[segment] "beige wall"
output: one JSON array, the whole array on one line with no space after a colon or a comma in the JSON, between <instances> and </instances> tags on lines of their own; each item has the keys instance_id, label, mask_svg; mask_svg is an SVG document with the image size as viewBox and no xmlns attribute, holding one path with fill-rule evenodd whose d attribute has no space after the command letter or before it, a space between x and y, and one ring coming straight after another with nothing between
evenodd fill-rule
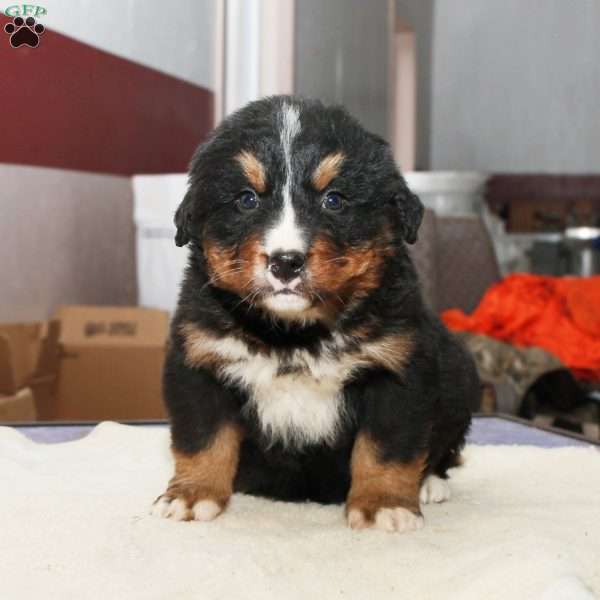
<instances>
[{"instance_id":1,"label":"beige wall","mask_svg":"<svg viewBox=\"0 0 600 600\"><path fill-rule=\"evenodd\" d=\"M132 194L130 178L64 170L0 164L0 318L0 322L9 321L42 319L51 315L57 306L64 303L115 304L136 304L135 278L134 231L132 219Z\"/></svg>"}]
</instances>

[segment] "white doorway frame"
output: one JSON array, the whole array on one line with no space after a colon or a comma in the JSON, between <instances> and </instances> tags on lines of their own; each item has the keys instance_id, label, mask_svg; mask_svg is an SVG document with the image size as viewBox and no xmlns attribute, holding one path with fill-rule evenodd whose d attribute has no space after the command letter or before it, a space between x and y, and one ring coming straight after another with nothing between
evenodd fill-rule
<instances>
[{"instance_id":1,"label":"white doorway frame","mask_svg":"<svg viewBox=\"0 0 600 600\"><path fill-rule=\"evenodd\" d=\"M294 90L294 40L295 0L219 0L218 23L215 88L215 126L224 117L251 101L274 94L292 94Z\"/></svg>"}]
</instances>

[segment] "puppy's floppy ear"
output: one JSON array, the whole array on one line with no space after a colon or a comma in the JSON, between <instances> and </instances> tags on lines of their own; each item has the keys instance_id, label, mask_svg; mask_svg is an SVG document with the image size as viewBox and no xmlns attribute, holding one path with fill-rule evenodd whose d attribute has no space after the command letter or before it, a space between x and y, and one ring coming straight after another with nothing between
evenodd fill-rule
<instances>
[{"instance_id":1,"label":"puppy's floppy ear","mask_svg":"<svg viewBox=\"0 0 600 600\"><path fill-rule=\"evenodd\" d=\"M418 196L409 190L403 178L401 178L400 188L395 198L397 206L400 212L404 240L410 244L414 244L418 238L417 233L423 217L424 212L424 208Z\"/></svg>"},{"instance_id":2,"label":"puppy's floppy ear","mask_svg":"<svg viewBox=\"0 0 600 600\"><path fill-rule=\"evenodd\" d=\"M191 239L190 231L192 216L192 210L193 202L191 190L188 190L184 197L175 214L174 221L177 229L175 237L175 244L179 247L185 246Z\"/></svg>"}]
</instances>

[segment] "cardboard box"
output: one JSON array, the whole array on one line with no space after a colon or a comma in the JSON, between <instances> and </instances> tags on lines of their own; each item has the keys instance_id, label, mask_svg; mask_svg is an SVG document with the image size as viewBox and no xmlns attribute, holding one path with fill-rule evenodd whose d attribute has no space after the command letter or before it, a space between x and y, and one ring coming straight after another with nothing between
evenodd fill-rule
<instances>
[{"instance_id":1,"label":"cardboard box","mask_svg":"<svg viewBox=\"0 0 600 600\"><path fill-rule=\"evenodd\" d=\"M21 323L0 325L0 421L30 421L49 418L53 410L56 386L59 352L58 342L60 327L58 322L52 321L48 323Z\"/></svg>"},{"instance_id":2,"label":"cardboard box","mask_svg":"<svg viewBox=\"0 0 600 600\"><path fill-rule=\"evenodd\" d=\"M161 310L138 308L79 306L66 306L59 309L57 317L61 325L60 343L62 349L59 373L58 388L54 418L62 420L115 420L156 419L165 418L166 414L162 403L161 378L169 321L168 313Z\"/></svg>"},{"instance_id":3,"label":"cardboard box","mask_svg":"<svg viewBox=\"0 0 600 600\"><path fill-rule=\"evenodd\" d=\"M37 413L33 394L30 388L25 388L10 396L0 396L0 424L10 422L28 422L37 420Z\"/></svg>"}]
</instances>

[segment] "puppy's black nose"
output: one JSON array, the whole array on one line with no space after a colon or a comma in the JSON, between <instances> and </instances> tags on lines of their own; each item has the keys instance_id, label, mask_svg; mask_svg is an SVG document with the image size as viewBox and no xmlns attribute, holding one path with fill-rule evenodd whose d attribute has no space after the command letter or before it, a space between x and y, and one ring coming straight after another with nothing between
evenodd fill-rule
<instances>
[{"instance_id":1,"label":"puppy's black nose","mask_svg":"<svg viewBox=\"0 0 600 600\"><path fill-rule=\"evenodd\" d=\"M279 252L270 256L269 261L269 268L272 274L278 279L284 283L290 281L299 275L303 268L305 261L305 256L299 252Z\"/></svg>"}]
</instances>

